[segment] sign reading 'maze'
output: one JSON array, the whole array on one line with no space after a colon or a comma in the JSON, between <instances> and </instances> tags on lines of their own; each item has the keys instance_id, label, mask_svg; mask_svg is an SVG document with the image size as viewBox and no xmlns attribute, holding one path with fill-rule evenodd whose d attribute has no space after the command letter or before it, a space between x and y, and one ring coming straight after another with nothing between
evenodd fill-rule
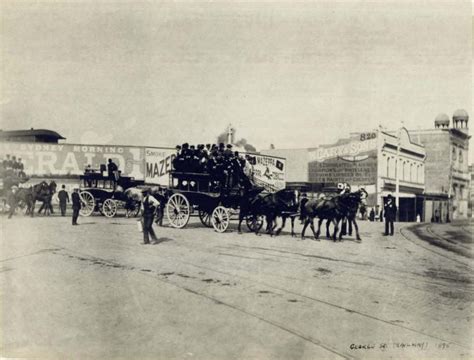
<instances>
[{"instance_id":1,"label":"sign reading 'maze'","mask_svg":"<svg viewBox=\"0 0 474 360\"><path fill-rule=\"evenodd\" d=\"M169 149L149 148L145 148L145 183L162 185L167 186L169 182L169 174L172 170L172 164L173 160L176 156L175 154L175 150Z\"/></svg>"}]
</instances>

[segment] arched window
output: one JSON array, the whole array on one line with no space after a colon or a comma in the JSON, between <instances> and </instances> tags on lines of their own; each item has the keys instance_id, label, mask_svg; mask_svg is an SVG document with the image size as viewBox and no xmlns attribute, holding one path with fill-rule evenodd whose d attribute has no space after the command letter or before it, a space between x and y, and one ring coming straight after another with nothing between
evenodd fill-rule
<instances>
[{"instance_id":1,"label":"arched window","mask_svg":"<svg viewBox=\"0 0 474 360\"><path fill-rule=\"evenodd\" d=\"M463 154L462 150L459 150L459 163L463 163Z\"/></svg>"},{"instance_id":2,"label":"arched window","mask_svg":"<svg viewBox=\"0 0 474 360\"><path fill-rule=\"evenodd\" d=\"M414 164L410 164L410 180L411 182L415 182L416 177L416 173L414 171Z\"/></svg>"},{"instance_id":3,"label":"arched window","mask_svg":"<svg viewBox=\"0 0 474 360\"><path fill-rule=\"evenodd\" d=\"M453 146L452 151L452 160L455 161L456 161L457 156L456 152L456 148L457 147Z\"/></svg>"}]
</instances>

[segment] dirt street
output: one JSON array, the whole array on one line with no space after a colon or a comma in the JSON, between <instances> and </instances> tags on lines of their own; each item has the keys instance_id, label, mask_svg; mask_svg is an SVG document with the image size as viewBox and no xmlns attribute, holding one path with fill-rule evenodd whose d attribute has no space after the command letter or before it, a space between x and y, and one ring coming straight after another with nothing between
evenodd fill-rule
<instances>
[{"instance_id":1,"label":"dirt street","mask_svg":"<svg viewBox=\"0 0 474 360\"><path fill-rule=\"evenodd\" d=\"M8 220L1 216L1 255L0 278L1 313L0 356L5 357L69 358L202 359L254 359L413 358L472 358L472 300L473 294L471 258L430 244L399 224L394 237L382 237L383 223L360 222L362 242L355 242L352 236L341 242L292 239L287 232L278 237L237 234L234 226L227 233L219 234L194 221L182 230L155 227L160 238L160 244L142 245L142 234L138 232L135 219L95 217L79 218L80 226L71 226L69 217L18 217ZM459 231L471 231L465 227Z\"/></svg>"}]
</instances>

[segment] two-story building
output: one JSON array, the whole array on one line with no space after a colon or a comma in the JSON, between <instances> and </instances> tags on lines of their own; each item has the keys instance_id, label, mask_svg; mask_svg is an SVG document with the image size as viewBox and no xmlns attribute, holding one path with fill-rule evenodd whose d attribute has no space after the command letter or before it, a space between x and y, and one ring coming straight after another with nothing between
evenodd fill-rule
<instances>
[{"instance_id":1,"label":"two-story building","mask_svg":"<svg viewBox=\"0 0 474 360\"><path fill-rule=\"evenodd\" d=\"M432 218L432 214L437 210L442 222L460 218L467 218L468 208L470 177L468 165L469 140L468 125L469 116L465 110L456 110L453 115L451 127L449 115L443 114L437 115L433 129L410 130L411 137L420 143L424 144L426 150L425 175L425 193L427 216L427 222Z\"/></svg>"}]
</instances>

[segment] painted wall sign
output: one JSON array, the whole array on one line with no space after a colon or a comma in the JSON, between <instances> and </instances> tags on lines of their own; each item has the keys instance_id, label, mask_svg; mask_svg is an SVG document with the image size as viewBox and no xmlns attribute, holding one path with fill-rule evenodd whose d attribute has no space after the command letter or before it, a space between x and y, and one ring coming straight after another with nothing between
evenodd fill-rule
<instances>
[{"instance_id":1,"label":"painted wall sign","mask_svg":"<svg viewBox=\"0 0 474 360\"><path fill-rule=\"evenodd\" d=\"M25 173L29 175L40 176L63 175L82 175L86 166L90 164L93 169L99 169L101 164L106 164L110 157L118 166L123 175L133 177L140 180L144 179L145 172L144 165L144 148L128 146L112 146L67 144L27 143L5 142L0 142L0 157L4 159L7 154L21 158L25 168Z\"/></svg>"},{"instance_id":2,"label":"painted wall sign","mask_svg":"<svg viewBox=\"0 0 474 360\"><path fill-rule=\"evenodd\" d=\"M316 149L309 152L309 161L324 161L328 159L340 157L361 155L377 148L377 141L376 136L375 138L365 139L362 141L352 141L345 144L327 147L321 147Z\"/></svg>"}]
</instances>

